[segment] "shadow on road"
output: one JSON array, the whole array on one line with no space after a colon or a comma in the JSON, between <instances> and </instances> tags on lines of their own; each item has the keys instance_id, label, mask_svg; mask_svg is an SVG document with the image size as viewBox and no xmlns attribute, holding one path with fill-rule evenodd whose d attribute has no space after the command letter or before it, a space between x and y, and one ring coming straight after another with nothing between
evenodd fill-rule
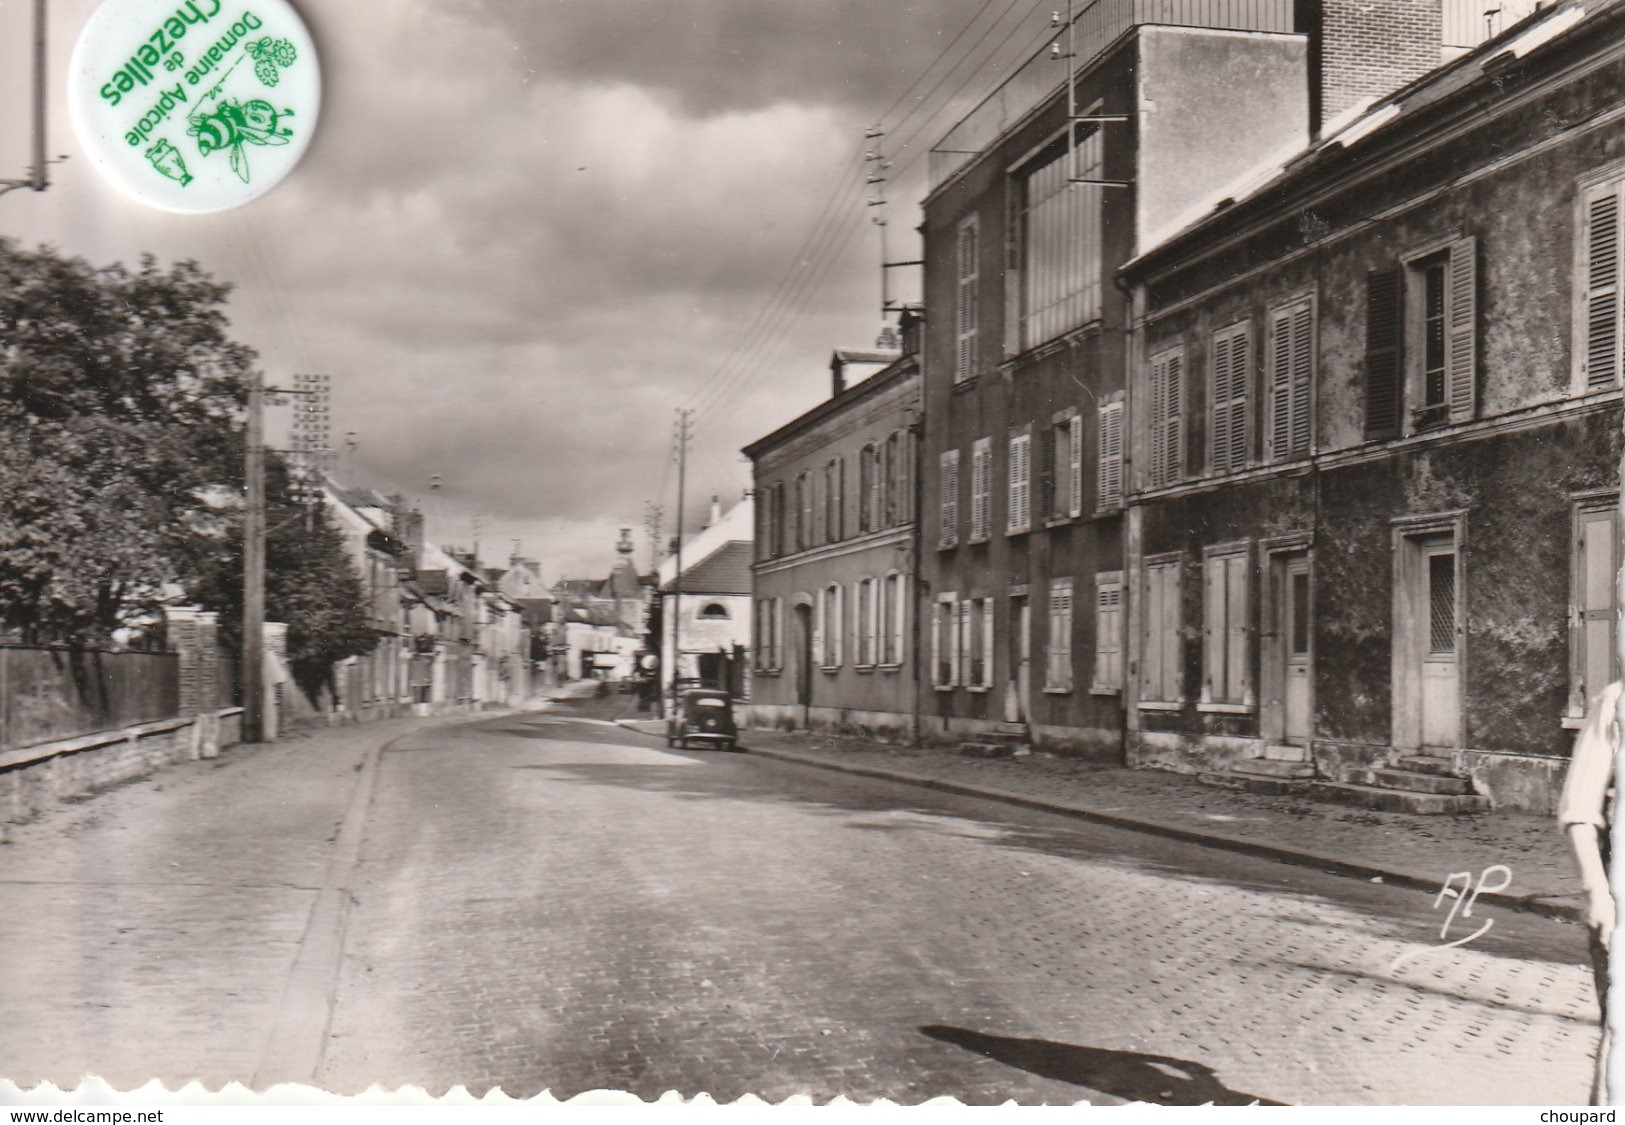
<instances>
[{"instance_id":1,"label":"shadow on road","mask_svg":"<svg viewBox=\"0 0 1625 1125\"><path fill-rule=\"evenodd\" d=\"M1284 1104L1226 1088L1210 1067L1174 1057L1075 1045L1044 1040L1003 1037L951 1026L927 1025L918 1029L925 1035L1042 1077L1067 1082L1130 1100L1167 1105L1280 1105Z\"/></svg>"}]
</instances>

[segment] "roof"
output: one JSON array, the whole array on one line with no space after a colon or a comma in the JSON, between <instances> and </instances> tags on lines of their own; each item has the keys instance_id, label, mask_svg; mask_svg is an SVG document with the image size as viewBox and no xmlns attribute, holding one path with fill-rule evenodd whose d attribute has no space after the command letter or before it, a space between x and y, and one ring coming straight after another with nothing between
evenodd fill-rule
<instances>
[{"instance_id":1,"label":"roof","mask_svg":"<svg viewBox=\"0 0 1625 1125\"><path fill-rule=\"evenodd\" d=\"M1243 225L1246 217L1261 209L1280 218L1283 192L1321 168L1358 149L1363 157L1374 138L1385 140L1399 135L1419 114L1468 87L1478 87L1481 82L1497 82L1509 62L1520 60L1556 41L1593 29L1601 14L1625 8L1625 0L1563 0L1540 9L1451 62L1445 63L1383 98L1362 102L1326 124L1321 139L1279 155L1237 181L1219 188L1160 231L1150 233L1141 252L1123 267L1124 274L1136 275L1154 259L1160 259L1204 233L1232 224Z\"/></svg>"},{"instance_id":2,"label":"roof","mask_svg":"<svg viewBox=\"0 0 1625 1125\"><path fill-rule=\"evenodd\" d=\"M446 570L418 570L416 574L416 583L419 589L426 595L444 595L448 592L450 585L448 574Z\"/></svg>"},{"instance_id":3,"label":"roof","mask_svg":"<svg viewBox=\"0 0 1625 1125\"><path fill-rule=\"evenodd\" d=\"M752 591L751 563L753 554L753 544L749 541L733 540L721 546L692 566L684 568L682 585L684 594L750 595ZM675 592L675 580L663 586L663 592Z\"/></svg>"},{"instance_id":4,"label":"roof","mask_svg":"<svg viewBox=\"0 0 1625 1125\"><path fill-rule=\"evenodd\" d=\"M835 348L831 362L887 364L898 358L901 354L900 349L875 349Z\"/></svg>"},{"instance_id":5,"label":"roof","mask_svg":"<svg viewBox=\"0 0 1625 1125\"><path fill-rule=\"evenodd\" d=\"M754 461L799 433L869 396L880 392L919 372L918 356L909 354L893 358L889 365L875 374L849 387L839 394L829 398L744 447L742 452Z\"/></svg>"}]
</instances>

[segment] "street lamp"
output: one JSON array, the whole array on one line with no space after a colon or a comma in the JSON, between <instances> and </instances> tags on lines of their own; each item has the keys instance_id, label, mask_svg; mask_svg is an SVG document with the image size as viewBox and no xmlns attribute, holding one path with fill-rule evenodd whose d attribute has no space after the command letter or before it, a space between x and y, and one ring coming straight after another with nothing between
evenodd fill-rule
<instances>
[{"instance_id":1,"label":"street lamp","mask_svg":"<svg viewBox=\"0 0 1625 1125\"><path fill-rule=\"evenodd\" d=\"M46 0L34 0L32 142L33 162L30 174L27 178L0 179L0 194L23 187L41 193L49 186L46 171L48 163L59 162L68 158L60 155L56 161L47 161L45 155L46 133Z\"/></svg>"}]
</instances>

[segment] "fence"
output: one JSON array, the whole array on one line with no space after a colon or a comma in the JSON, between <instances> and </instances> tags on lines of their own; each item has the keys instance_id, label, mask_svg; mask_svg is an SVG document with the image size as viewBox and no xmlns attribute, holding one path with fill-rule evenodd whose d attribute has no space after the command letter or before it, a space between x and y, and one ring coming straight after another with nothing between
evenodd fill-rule
<instances>
[{"instance_id":1,"label":"fence","mask_svg":"<svg viewBox=\"0 0 1625 1125\"><path fill-rule=\"evenodd\" d=\"M31 648L0 646L0 751L177 717L179 706L179 658L174 654Z\"/></svg>"}]
</instances>

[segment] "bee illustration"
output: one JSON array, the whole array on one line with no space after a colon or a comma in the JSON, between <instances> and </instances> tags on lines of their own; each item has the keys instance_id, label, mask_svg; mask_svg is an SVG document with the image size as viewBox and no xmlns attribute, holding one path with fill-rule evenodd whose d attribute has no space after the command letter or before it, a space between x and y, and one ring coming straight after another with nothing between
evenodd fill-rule
<instances>
[{"instance_id":1,"label":"bee illustration","mask_svg":"<svg viewBox=\"0 0 1625 1125\"><path fill-rule=\"evenodd\" d=\"M282 124L283 120L294 115L291 109L278 110L270 103L262 99L255 99L245 102L227 99L212 111L195 114L189 118L188 135L196 137L199 151L203 155L220 150L230 150L230 167L243 182L250 182L250 172L245 146L250 144L276 146L287 145L293 131Z\"/></svg>"}]
</instances>

